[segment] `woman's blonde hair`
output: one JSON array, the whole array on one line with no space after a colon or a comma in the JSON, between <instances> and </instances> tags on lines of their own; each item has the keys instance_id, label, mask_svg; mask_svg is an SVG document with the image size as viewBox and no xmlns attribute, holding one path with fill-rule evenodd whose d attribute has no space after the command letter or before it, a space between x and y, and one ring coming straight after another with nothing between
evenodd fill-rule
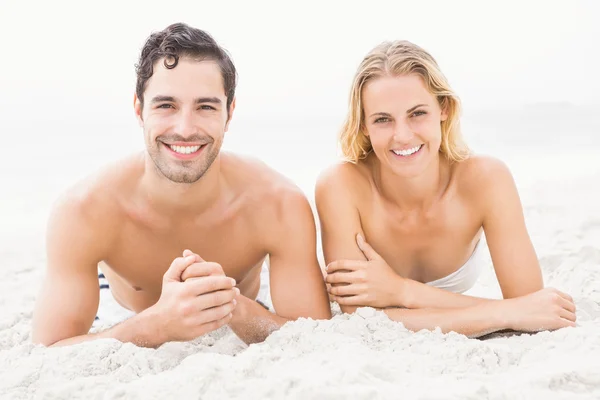
<instances>
[{"instance_id":1,"label":"woman's blonde hair","mask_svg":"<svg viewBox=\"0 0 600 400\"><path fill-rule=\"evenodd\" d=\"M468 157L470 150L462 138L459 121L460 111L460 100L453 91L434 58L422 48L408 41L393 41L380 44L368 53L361 63L355 75L350 95L348 113L339 137L342 153L346 160L355 163L359 160L364 158L373 150L369 139L365 133L365 121L362 100L362 91L366 83L373 79L384 76L395 76L413 74L419 75L428 89L437 99L441 108L447 112L448 118L441 123L442 138L440 152L451 161L462 161Z\"/></svg>"}]
</instances>

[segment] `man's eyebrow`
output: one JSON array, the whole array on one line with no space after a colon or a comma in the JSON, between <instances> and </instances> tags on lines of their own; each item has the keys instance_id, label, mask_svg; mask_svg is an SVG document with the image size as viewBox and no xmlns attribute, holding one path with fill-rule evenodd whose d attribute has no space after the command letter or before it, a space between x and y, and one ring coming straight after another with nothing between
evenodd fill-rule
<instances>
[{"instance_id":1,"label":"man's eyebrow","mask_svg":"<svg viewBox=\"0 0 600 400\"><path fill-rule=\"evenodd\" d=\"M158 95L154 97L153 97L151 101L151 103L169 102L176 102L176 98L172 96ZM220 99L216 97L200 97L195 100L196 105L197 104L202 103L209 103L220 104L222 103L221 99Z\"/></svg>"},{"instance_id":2,"label":"man's eyebrow","mask_svg":"<svg viewBox=\"0 0 600 400\"><path fill-rule=\"evenodd\" d=\"M158 95L154 97L153 97L151 101L151 103L168 102L175 102L175 98L171 96Z\"/></svg>"},{"instance_id":3,"label":"man's eyebrow","mask_svg":"<svg viewBox=\"0 0 600 400\"><path fill-rule=\"evenodd\" d=\"M195 103L209 103L222 104L221 99L220 99L216 97L201 97L196 99Z\"/></svg>"}]
</instances>

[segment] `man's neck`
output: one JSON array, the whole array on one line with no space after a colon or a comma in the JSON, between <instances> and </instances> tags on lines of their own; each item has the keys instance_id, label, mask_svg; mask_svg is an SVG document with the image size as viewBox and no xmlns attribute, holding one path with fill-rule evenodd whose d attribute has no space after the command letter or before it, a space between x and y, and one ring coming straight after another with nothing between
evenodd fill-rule
<instances>
[{"instance_id":1,"label":"man's neck","mask_svg":"<svg viewBox=\"0 0 600 400\"><path fill-rule=\"evenodd\" d=\"M212 207L221 195L222 183L220 167L220 155L216 158L210 167L200 179L193 183L180 183L172 182L161 173L147 154L145 158L144 174L140 183L140 194L147 199L154 209L162 213L167 213L174 216L182 214L197 215Z\"/></svg>"}]
</instances>

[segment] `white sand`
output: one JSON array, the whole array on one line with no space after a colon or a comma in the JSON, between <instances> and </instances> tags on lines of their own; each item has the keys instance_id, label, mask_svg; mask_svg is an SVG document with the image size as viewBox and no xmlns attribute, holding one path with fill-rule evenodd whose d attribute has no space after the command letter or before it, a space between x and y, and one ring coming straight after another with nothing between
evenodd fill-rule
<instances>
[{"instance_id":1,"label":"white sand","mask_svg":"<svg viewBox=\"0 0 600 400\"><path fill-rule=\"evenodd\" d=\"M533 187L522 192L528 226L542 264L546 283L573 294L578 307L578 327L549 333L475 340L456 334L429 332L412 333L371 309L362 309L354 316L337 315L330 321L303 320L288 324L261 344L247 347L226 328L191 343L169 343L156 350L140 348L107 340L51 350L30 344L30 327L33 303L41 279L44 260L41 213L3 224L0 253L0 399L153 399L176 398L217 399L231 398L248 399L283 398L306 399L396 399L600 399L600 195L598 174L593 185L582 181ZM496 298L499 293L488 256L488 269L472 293Z\"/></svg>"}]
</instances>

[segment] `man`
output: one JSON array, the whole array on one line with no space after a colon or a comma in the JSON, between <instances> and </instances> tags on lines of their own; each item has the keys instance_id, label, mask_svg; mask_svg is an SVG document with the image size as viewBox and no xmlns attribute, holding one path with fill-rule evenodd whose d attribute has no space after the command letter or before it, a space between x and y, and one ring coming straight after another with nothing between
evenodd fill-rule
<instances>
[{"instance_id":1,"label":"man","mask_svg":"<svg viewBox=\"0 0 600 400\"><path fill-rule=\"evenodd\" d=\"M33 341L46 345L66 345L99 338L113 338L141 346L156 347L166 342L191 340L226 324L246 343L259 342L287 321L303 317L322 319L331 317L327 293L316 255L316 228L310 205L301 191L284 177L258 161L219 151L235 108L236 70L228 55L207 33L183 24L173 24L162 31L151 35L143 47L137 69L137 80L134 109L145 136L146 151L107 167L97 175L75 185L56 205L49 220L47 243L47 273L34 312ZM99 333L89 334L99 303L98 265L107 278L114 297L119 304L136 313L133 317ZM261 266L268 256L270 267L270 282L274 313L254 301L259 291Z\"/></svg>"}]
</instances>

